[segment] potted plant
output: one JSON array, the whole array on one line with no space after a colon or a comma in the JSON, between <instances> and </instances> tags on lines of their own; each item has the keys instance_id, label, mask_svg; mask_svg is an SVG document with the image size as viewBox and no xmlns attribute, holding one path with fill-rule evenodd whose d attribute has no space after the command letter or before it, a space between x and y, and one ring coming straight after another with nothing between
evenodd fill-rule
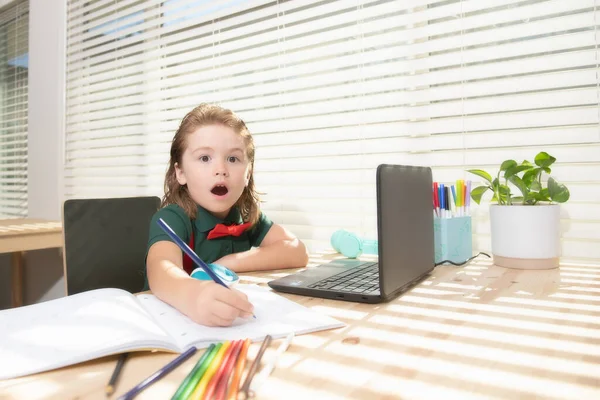
<instances>
[{"instance_id":1,"label":"potted plant","mask_svg":"<svg viewBox=\"0 0 600 400\"><path fill-rule=\"evenodd\" d=\"M490 205L490 215L492 251L495 264L503 267L525 269L548 269L558 267L560 255L560 203L566 202L571 195L565 185L558 182L550 176L551 166L557 159L545 152L540 152L535 157L533 164L526 160L519 164L513 160L507 160L502 163L497 174L494 178L488 172L478 169L473 169L466 171L485 179L485 184L471 190L471 198L479 205L483 195L488 191L493 193L491 201L495 204Z\"/></svg>"}]
</instances>

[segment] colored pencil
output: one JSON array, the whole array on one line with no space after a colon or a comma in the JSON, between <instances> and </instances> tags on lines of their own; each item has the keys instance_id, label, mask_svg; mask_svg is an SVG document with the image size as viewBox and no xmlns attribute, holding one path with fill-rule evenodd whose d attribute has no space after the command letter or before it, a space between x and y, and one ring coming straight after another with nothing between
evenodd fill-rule
<instances>
[{"instance_id":1,"label":"colored pencil","mask_svg":"<svg viewBox=\"0 0 600 400\"><path fill-rule=\"evenodd\" d=\"M208 355L206 359L204 359L199 369L195 373L191 379L187 384L183 392L177 400L185 400L189 398L200 381L204 375L214 359L222 347L222 343L217 343L212 349Z\"/></svg>"},{"instance_id":2,"label":"colored pencil","mask_svg":"<svg viewBox=\"0 0 600 400\"><path fill-rule=\"evenodd\" d=\"M116 366L110 379L105 389L107 397L108 396L112 395L126 359L127 359L129 353L122 353L119 358L117 362Z\"/></svg>"},{"instance_id":3,"label":"colored pencil","mask_svg":"<svg viewBox=\"0 0 600 400\"><path fill-rule=\"evenodd\" d=\"M147 378L128 392L119 398L119 400L128 400L132 399L140 392L166 375L190 357L197 351L197 347L191 347L176 358Z\"/></svg>"},{"instance_id":4,"label":"colored pencil","mask_svg":"<svg viewBox=\"0 0 600 400\"><path fill-rule=\"evenodd\" d=\"M245 380L239 392L238 397L244 398L244 399L248 398L250 385L255 374L260 364L262 358L267 348L272 341L272 337L269 335L267 335L264 340L250 368L247 375Z\"/></svg>"},{"instance_id":5,"label":"colored pencil","mask_svg":"<svg viewBox=\"0 0 600 400\"><path fill-rule=\"evenodd\" d=\"M192 393L189 398L191 400L198 400L202 399L208 385L210 381L221 364L222 361L225 354L231 345L231 341L227 341L223 343L223 344L209 366L202 378L197 385Z\"/></svg>"},{"instance_id":6,"label":"colored pencil","mask_svg":"<svg viewBox=\"0 0 600 400\"><path fill-rule=\"evenodd\" d=\"M227 364L223 372L216 383L214 394L215 400L224 400L227 392L228 384L230 380L231 375L237 362L238 358L244 343L244 340L238 340L236 344L235 348L232 353L227 362Z\"/></svg>"},{"instance_id":7,"label":"colored pencil","mask_svg":"<svg viewBox=\"0 0 600 400\"><path fill-rule=\"evenodd\" d=\"M199 359L196 364L182 382L170 400L178 400L185 391L186 388L192 379L202 367L203 362L207 359L215 346L215 344L211 344L205 351L203 355Z\"/></svg>"},{"instance_id":8,"label":"colored pencil","mask_svg":"<svg viewBox=\"0 0 600 400\"><path fill-rule=\"evenodd\" d=\"M224 356L222 361L210 382L209 383L204 394L204 398L211 399L215 393L220 381L224 376L227 370L230 369L231 361L235 357L237 357L238 347L241 342L240 340L236 340L238 341L233 341L227 352Z\"/></svg>"},{"instance_id":9,"label":"colored pencil","mask_svg":"<svg viewBox=\"0 0 600 400\"><path fill-rule=\"evenodd\" d=\"M274 368L279 358L288 348L295 335L292 331L280 345L277 349L274 355L270 359L268 363L261 371L259 375L255 378L250 387L250 390L256 392L270 374Z\"/></svg>"},{"instance_id":10,"label":"colored pencil","mask_svg":"<svg viewBox=\"0 0 600 400\"><path fill-rule=\"evenodd\" d=\"M204 270L209 276L213 281L228 289L232 289L228 285L224 283L214 271L184 242L172 229L162 218L159 218L157 223L163 230L180 248L183 252L189 256L196 265ZM256 319L256 315L252 314L254 319Z\"/></svg>"},{"instance_id":11,"label":"colored pencil","mask_svg":"<svg viewBox=\"0 0 600 400\"><path fill-rule=\"evenodd\" d=\"M231 383L228 390L227 397L228 400L237 400L237 397L241 380L244 370L246 363L247 357L247 353L251 342L249 338L244 341L244 342L239 354L235 368L234 374L232 378Z\"/></svg>"}]
</instances>

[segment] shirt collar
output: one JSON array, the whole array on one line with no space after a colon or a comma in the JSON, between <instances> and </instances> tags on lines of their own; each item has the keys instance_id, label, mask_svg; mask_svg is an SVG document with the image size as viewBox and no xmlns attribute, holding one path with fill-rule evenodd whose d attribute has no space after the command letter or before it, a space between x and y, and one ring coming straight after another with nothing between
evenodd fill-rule
<instances>
[{"instance_id":1,"label":"shirt collar","mask_svg":"<svg viewBox=\"0 0 600 400\"><path fill-rule=\"evenodd\" d=\"M232 207L232 208L226 218L223 220L215 216L201 206L198 206L196 219L195 222L196 230L199 232L207 232L213 229L218 223L231 224L239 224L243 223L241 215L237 207Z\"/></svg>"}]
</instances>

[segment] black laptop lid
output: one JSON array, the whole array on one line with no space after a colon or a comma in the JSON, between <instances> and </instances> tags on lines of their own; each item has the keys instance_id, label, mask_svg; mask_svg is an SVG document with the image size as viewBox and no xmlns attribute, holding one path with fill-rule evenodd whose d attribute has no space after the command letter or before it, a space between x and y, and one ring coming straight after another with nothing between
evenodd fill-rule
<instances>
[{"instance_id":1,"label":"black laptop lid","mask_svg":"<svg viewBox=\"0 0 600 400\"><path fill-rule=\"evenodd\" d=\"M432 173L429 167L394 165L383 164L378 166L376 177L377 181L378 238L380 273L380 290L382 297L388 298L420 278L434 268L434 241L432 195Z\"/></svg>"}]
</instances>

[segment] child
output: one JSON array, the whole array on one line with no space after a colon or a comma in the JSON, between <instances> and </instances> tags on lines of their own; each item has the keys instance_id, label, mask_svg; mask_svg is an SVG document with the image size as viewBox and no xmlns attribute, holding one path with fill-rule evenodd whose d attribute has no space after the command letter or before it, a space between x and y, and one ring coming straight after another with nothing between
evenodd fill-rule
<instances>
[{"instance_id":1,"label":"child","mask_svg":"<svg viewBox=\"0 0 600 400\"><path fill-rule=\"evenodd\" d=\"M259 200L254 185L253 173L255 149L252 137L244 122L231 111L214 105L201 104L183 118L171 144L169 167L165 179L165 193L160 210L153 217L151 223L146 264L148 282L153 294L176 308L198 323L211 326L230 326L236 317L248 318L252 316L253 308L245 294L234 289L227 289L213 282L194 279L188 275L196 267L174 242L165 234L157 223L158 218L162 218L180 238L190 245L204 262L223 265L236 272L303 267L308 263L307 250L303 243L283 227L270 221L259 209ZM240 231L230 232L231 228L216 225L241 224ZM211 232L213 228L224 233Z\"/></svg>"}]
</instances>

